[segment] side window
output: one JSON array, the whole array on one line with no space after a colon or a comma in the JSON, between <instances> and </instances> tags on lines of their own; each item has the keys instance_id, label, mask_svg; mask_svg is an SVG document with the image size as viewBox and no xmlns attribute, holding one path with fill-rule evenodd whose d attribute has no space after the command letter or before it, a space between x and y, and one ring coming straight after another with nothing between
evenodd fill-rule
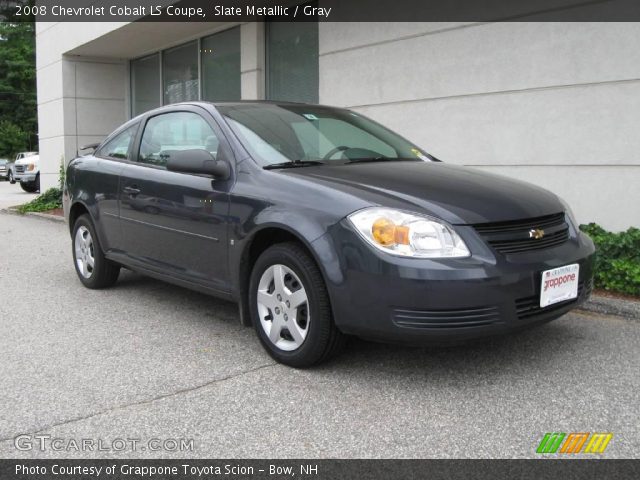
<instances>
[{"instance_id":1,"label":"side window","mask_svg":"<svg viewBox=\"0 0 640 480\"><path fill-rule=\"evenodd\" d=\"M100 148L96 153L97 156L121 159L129 159L129 149L137 127L135 124L117 135Z\"/></svg>"},{"instance_id":2,"label":"side window","mask_svg":"<svg viewBox=\"0 0 640 480\"><path fill-rule=\"evenodd\" d=\"M177 150L202 149L207 150L216 158L219 144L219 140L211 127L200 115L190 112L173 112L152 117L146 124L142 137L139 153L138 162L165 167L171 152Z\"/></svg>"}]
</instances>

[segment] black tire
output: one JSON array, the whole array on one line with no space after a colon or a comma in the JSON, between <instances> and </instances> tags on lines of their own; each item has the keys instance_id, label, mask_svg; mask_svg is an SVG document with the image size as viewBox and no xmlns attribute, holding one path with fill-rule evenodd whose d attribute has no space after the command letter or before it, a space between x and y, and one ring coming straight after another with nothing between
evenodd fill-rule
<instances>
[{"instance_id":1,"label":"black tire","mask_svg":"<svg viewBox=\"0 0 640 480\"><path fill-rule=\"evenodd\" d=\"M329 296L321 273L315 262L301 245L293 242L288 242L274 245L262 253L254 265L251 276L249 290L249 302L252 320L259 339L263 346L272 357L279 362L297 368L304 368L313 366L328 360L339 353L346 341L346 336L337 329L333 320ZM281 264L291 269L300 280L307 294L309 315L308 333L301 346L292 351L282 350L272 343L264 329L259 318L257 296L259 283L262 276L271 266Z\"/></svg>"},{"instance_id":2,"label":"black tire","mask_svg":"<svg viewBox=\"0 0 640 480\"><path fill-rule=\"evenodd\" d=\"M22 189L26 192L30 193L34 193L38 191L38 189L36 181L30 182L26 182L20 181L20 185Z\"/></svg>"},{"instance_id":3,"label":"black tire","mask_svg":"<svg viewBox=\"0 0 640 480\"><path fill-rule=\"evenodd\" d=\"M40 192L40 175L39 172L36 176L35 183L34 181L35 185L36 192Z\"/></svg>"},{"instance_id":4,"label":"black tire","mask_svg":"<svg viewBox=\"0 0 640 480\"><path fill-rule=\"evenodd\" d=\"M10 183L11 184L15 184L16 182L13 176L13 173L10 169L8 179Z\"/></svg>"},{"instance_id":5,"label":"black tire","mask_svg":"<svg viewBox=\"0 0 640 480\"><path fill-rule=\"evenodd\" d=\"M121 267L105 257L97 236L91 219L87 213L78 217L73 227L72 244L72 250L74 266L79 279L85 287L92 289L100 289L112 286L117 281ZM93 246L92 251L94 261L94 265L88 278L83 275L79 268L76 253L76 242L78 230L83 227L89 232Z\"/></svg>"}]
</instances>

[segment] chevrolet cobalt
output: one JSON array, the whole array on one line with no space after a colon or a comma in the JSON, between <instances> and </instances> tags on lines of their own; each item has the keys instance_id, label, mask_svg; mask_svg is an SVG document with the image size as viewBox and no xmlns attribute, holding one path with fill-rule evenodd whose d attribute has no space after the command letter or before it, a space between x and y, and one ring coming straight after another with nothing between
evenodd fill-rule
<instances>
[{"instance_id":1,"label":"chevrolet cobalt","mask_svg":"<svg viewBox=\"0 0 640 480\"><path fill-rule=\"evenodd\" d=\"M594 245L579 229L568 206L557 195L533 185L469 168L444 164L419 147L357 112L324 106L264 102L212 103L194 102L158 108L134 118L113 132L90 154L73 159L68 167L64 192L65 214L70 228L74 265L80 281L88 288L105 288L116 282L121 267L239 303L240 322L254 327L263 346L276 360L298 368L320 363L338 352L348 334L381 341L417 344L454 342L513 331L558 318L585 300L591 292Z\"/></svg>"}]
</instances>

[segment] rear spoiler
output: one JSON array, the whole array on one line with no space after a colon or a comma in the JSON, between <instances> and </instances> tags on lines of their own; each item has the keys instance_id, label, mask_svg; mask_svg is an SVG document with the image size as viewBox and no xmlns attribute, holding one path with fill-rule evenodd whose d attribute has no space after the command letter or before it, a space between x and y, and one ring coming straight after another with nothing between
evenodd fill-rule
<instances>
[{"instance_id":1,"label":"rear spoiler","mask_svg":"<svg viewBox=\"0 0 640 480\"><path fill-rule=\"evenodd\" d=\"M93 143L87 144L81 147L80 146L80 150L86 150L91 149L95 151L100 144L100 142L96 143Z\"/></svg>"}]
</instances>

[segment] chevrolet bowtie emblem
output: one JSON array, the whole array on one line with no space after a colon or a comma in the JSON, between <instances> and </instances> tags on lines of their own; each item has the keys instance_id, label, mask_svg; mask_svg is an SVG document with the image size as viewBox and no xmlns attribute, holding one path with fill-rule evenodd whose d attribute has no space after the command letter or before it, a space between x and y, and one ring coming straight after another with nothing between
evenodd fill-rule
<instances>
[{"instance_id":1,"label":"chevrolet bowtie emblem","mask_svg":"<svg viewBox=\"0 0 640 480\"><path fill-rule=\"evenodd\" d=\"M529 238L536 239L536 240L544 238L545 232L543 229L531 229L529 232Z\"/></svg>"}]
</instances>

